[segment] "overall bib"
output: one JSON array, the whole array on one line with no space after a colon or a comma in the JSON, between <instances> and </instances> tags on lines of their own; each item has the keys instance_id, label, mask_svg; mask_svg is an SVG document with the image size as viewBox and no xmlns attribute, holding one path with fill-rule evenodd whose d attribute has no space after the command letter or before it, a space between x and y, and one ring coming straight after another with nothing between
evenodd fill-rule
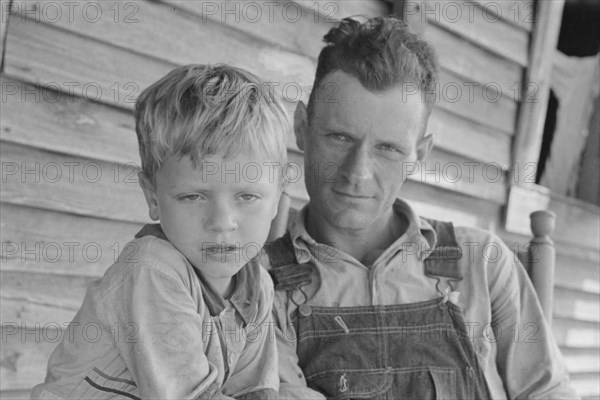
<instances>
[{"instance_id":1,"label":"overall bib","mask_svg":"<svg viewBox=\"0 0 600 400\"><path fill-rule=\"evenodd\" d=\"M347 307L320 307L302 304L292 313L291 319L296 331L299 364L305 375L309 387L324 394L328 399L391 399L396 400L413 399L417 400L438 399L489 399L491 396L467 333L460 308L449 300L439 288L440 297L429 301L399 305ZM438 238L436 247L425 261L425 274L440 283L440 278L456 281L463 279L457 261L463 255L456 241L452 224L430 220ZM307 278L297 264L291 239L288 235L270 244L268 249L271 259L271 273L277 290L294 290L307 283Z\"/></svg>"}]
</instances>

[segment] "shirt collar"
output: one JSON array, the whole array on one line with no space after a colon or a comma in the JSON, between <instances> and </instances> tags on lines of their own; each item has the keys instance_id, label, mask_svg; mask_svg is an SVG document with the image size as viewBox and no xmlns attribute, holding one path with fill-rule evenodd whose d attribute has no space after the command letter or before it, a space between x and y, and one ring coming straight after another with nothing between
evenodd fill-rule
<instances>
[{"instance_id":1,"label":"shirt collar","mask_svg":"<svg viewBox=\"0 0 600 400\"><path fill-rule=\"evenodd\" d=\"M399 217L404 217L408 222L408 226L405 232L392 244L388 250L392 250L399 249L409 243L417 245L420 251L424 254L423 259L434 248L437 240L435 232L431 225L424 219L417 216L408 203L397 198L393 205L394 214ZM310 260L309 246L313 246L317 243L306 230L305 222L308 209L308 204L299 211L292 210L290 213L288 227L294 247L298 250L298 262L302 263Z\"/></svg>"},{"instance_id":2,"label":"shirt collar","mask_svg":"<svg viewBox=\"0 0 600 400\"><path fill-rule=\"evenodd\" d=\"M258 310L259 291L261 278L260 275L260 266L255 260L251 260L233 277L235 281L235 287L234 291L228 300L240 315L246 325L253 321L256 317ZM193 267L194 271L197 275L200 281L203 299L208 309L211 316L218 316L226 307L226 300L218 293L210 282L206 281L197 268ZM168 240L161 227L160 224L147 224L134 236L138 238L149 235L157 237L164 240Z\"/></svg>"}]
</instances>

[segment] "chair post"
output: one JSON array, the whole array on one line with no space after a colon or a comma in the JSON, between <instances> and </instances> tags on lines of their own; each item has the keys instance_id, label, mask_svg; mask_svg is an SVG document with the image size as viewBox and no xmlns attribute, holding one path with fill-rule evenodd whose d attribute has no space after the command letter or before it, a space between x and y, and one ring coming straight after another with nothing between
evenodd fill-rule
<instances>
[{"instance_id":1,"label":"chair post","mask_svg":"<svg viewBox=\"0 0 600 400\"><path fill-rule=\"evenodd\" d=\"M271 225L267 240L268 241L272 241L282 236L286 233L287 228L288 216L290 210L291 200L288 194L284 191L281 196L278 206L277 214L271 223Z\"/></svg>"},{"instance_id":2,"label":"chair post","mask_svg":"<svg viewBox=\"0 0 600 400\"><path fill-rule=\"evenodd\" d=\"M530 277L545 315L548 324L552 324L553 310L554 278L555 262L555 250L554 243L550 237L555 227L555 214L549 211L535 211L530 215L531 223L531 229L534 236L528 249L528 260Z\"/></svg>"}]
</instances>

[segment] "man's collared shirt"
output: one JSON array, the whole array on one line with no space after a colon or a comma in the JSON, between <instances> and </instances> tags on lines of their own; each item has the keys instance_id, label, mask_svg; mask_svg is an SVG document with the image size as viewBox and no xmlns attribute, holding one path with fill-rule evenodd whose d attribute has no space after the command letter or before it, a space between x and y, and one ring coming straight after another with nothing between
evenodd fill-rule
<instances>
[{"instance_id":1,"label":"man's collared shirt","mask_svg":"<svg viewBox=\"0 0 600 400\"><path fill-rule=\"evenodd\" d=\"M486 231L464 227L455 227L455 234L464 255L459 262L464 278L457 284L453 284L454 292L451 299L463 309L466 328L494 399L519 398L579 398L569 383L562 356L543 317L542 311L530 281L515 255L498 237ZM425 276L423 261L435 246L437 240L435 232L427 221L417 217L406 202L398 200L394 205L395 216L408 219L408 229L376 258L372 265L367 266L332 245L320 244L310 237L305 228L306 207L300 212L291 216L288 227L299 263L309 262L314 266L311 284L302 288L308 299L305 304L324 307L345 307L379 305L406 304L430 300L441 295L436 291L436 280ZM297 290L291 294L293 302L285 292L275 292L275 317L283 332L278 332L282 392L293 399L307 396L305 380L298 365L294 329L289 317L298 305L305 301L305 295ZM439 289L450 290L447 281L442 281Z\"/></svg>"}]
</instances>

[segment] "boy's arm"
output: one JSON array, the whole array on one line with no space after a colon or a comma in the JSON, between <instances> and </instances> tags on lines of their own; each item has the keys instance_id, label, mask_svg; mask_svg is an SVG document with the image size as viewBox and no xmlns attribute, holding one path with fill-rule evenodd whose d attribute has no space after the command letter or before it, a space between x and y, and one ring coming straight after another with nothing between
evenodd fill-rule
<instances>
[{"instance_id":1,"label":"boy's arm","mask_svg":"<svg viewBox=\"0 0 600 400\"><path fill-rule=\"evenodd\" d=\"M228 393L244 393L234 397L239 400L266 400L277 399L279 383L277 368L277 349L271 312L273 301L273 285L265 270L261 266L260 271L260 282L254 283L261 288L261 295L258 300L258 312L255 320L251 322L245 327L241 337L245 342L241 353L233 371L225 384Z\"/></svg>"},{"instance_id":2,"label":"boy's arm","mask_svg":"<svg viewBox=\"0 0 600 400\"><path fill-rule=\"evenodd\" d=\"M296 339L296 333L293 325L288 318L287 307L287 292L279 291L275 294L273 312L275 323L275 333L278 351L279 363L279 377L280 381L279 398L285 400L325 400L325 396L320 393L308 388L304 375L299 365L299 360L296 351L297 344Z\"/></svg>"},{"instance_id":3,"label":"boy's arm","mask_svg":"<svg viewBox=\"0 0 600 400\"><path fill-rule=\"evenodd\" d=\"M209 362L204 352L203 335L204 315L198 313L196 304L182 280L156 269L129 264L128 269L118 287L114 288L112 294L98 301L104 309L103 313L111 327L117 324L121 328L118 332L127 332L131 335L116 335L114 339L117 347L135 381L141 398L146 399L231 399L222 395L217 380L219 372L216 366Z\"/></svg>"},{"instance_id":4,"label":"boy's arm","mask_svg":"<svg viewBox=\"0 0 600 400\"><path fill-rule=\"evenodd\" d=\"M563 358L552 334L551 328L545 321L542 310L532 285L522 265L512 257L513 253L503 243L500 239L494 239L503 246L499 263L490 263L494 271L490 271L490 293L492 313L492 327L499 329L495 337L497 348L496 364L510 399L526 398L545 399L576 399L580 398L570 385ZM497 257L490 254L489 261Z\"/></svg>"}]
</instances>

